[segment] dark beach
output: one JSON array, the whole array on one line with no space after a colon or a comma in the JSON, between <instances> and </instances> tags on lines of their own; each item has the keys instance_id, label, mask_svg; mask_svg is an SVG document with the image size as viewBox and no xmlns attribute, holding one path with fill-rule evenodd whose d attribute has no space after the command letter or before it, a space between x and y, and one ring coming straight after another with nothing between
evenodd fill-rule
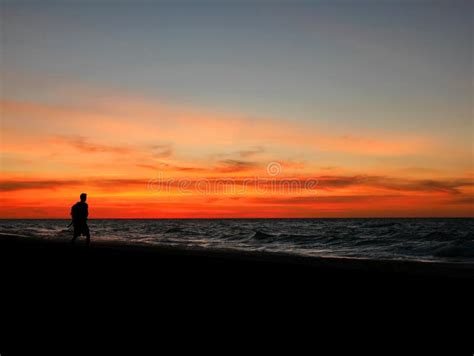
<instances>
[{"instance_id":1,"label":"dark beach","mask_svg":"<svg viewBox=\"0 0 474 356\"><path fill-rule=\"evenodd\" d=\"M157 272L164 269L191 275L201 271L206 274L216 268L221 272L240 271L244 275L249 272L256 273L267 270L269 278L294 274L298 275L309 273L320 278L331 277L381 281L417 282L450 282L455 284L467 281L474 281L474 263L456 263L428 262L424 263L402 260L383 260L319 257L309 257L284 253L257 251L240 251L220 249L210 249L195 247L173 247L132 244L125 245L115 241L96 241L89 249L80 242L73 246L68 239L48 240L30 236L20 236L0 234L0 243L3 262L9 261L21 271L32 262L36 265L36 269L51 268L52 276L57 273L55 266L59 263L73 272L77 269L81 275L84 269L94 267L98 273L103 269L112 267L119 272L122 268L133 270L142 267L147 267L147 272L151 272L148 268L156 268ZM36 272L26 267L24 273ZM205 275L212 279L212 275ZM246 276L251 280L251 276Z\"/></svg>"},{"instance_id":2,"label":"dark beach","mask_svg":"<svg viewBox=\"0 0 474 356\"><path fill-rule=\"evenodd\" d=\"M45 320L52 321L56 332L67 333L77 323L86 323L88 329L100 332L104 326L108 332L132 327L148 334L152 329L146 323L157 323L156 327L189 333L207 330L203 323L211 322L213 327L245 322L247 332L261 328L302 328L301 320L310 320L318 325L304 327L305 332L319 328L352 328L355 333L362 323L370 323L373 331L402 321L407 328L414 331L421 325L434 328L436 333L448 328L463 335L462 321L471 315L473 266L468 264L418 264L405 262L296 257L284 254L242 253L193 249L138 246L126 246L115 243L95 242L89 249L80 244L73 246L67 240L51 241L37 238L2 235L0 239L0 255L5 313L4 323L13 331L10 341L16 336L37 335L43 329ZM43 337L40 342L49 343Z\"/></svg>"},{"instance_id":3,"label":"dark beach","mask_svg":"<svg viewBox=\"0 0 474 356\"><path fill-rule=\"evenodd\" d=\"M395 299L395 295L402 296L400 302L416 301L417 293L426 294L434 292L428 297L435 300L441 289L449 289L453 295L459 293L458 301L462 301L462 294L474 280L474 265L462 263L417 263L410 261L381 261L358 259L305 257L286 254L259 252L245 252L157 246L125 245L115 242L96 242L89 248L79 243L73 247L68 240L46 240L34 237L25 237L2 235L0 239L1 266L4 280L15 289L27 289L41 286L43 293L47 294L57 289L76 288L81 294L81 284L95 289L94 293L111 294L113 290L128 293L134 288L138 292L152 292L178 294L180 290L187 293L194 291L210 295L214 292L260 293L277 298L284 292L304 293L303 300L311 296L323 298L349 293L355 298L380 294L391 300Z\"/></svg>"}]
</instances>

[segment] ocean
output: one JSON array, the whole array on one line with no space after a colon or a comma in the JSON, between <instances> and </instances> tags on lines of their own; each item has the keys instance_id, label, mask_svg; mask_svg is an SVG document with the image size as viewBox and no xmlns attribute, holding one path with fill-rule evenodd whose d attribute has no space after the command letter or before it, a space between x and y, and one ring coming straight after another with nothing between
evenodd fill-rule
<instances>
[{"instance_id":1,"label":"ocean","mask_svg":"<svg viewBox=\"0 0 474 356\"><path fill-rule=\"evenodd\" d=\"M366 219L155 219L118 219L90 220L89 225L92 236L92 244L94 240L107 241L119 241L125 245L129 244L196 247L200 248L251 251L281 252L308 256L373 259L378 260L405 260L474 263L474 219L470 218L405 218L368 218ZM46 239L70 239L72 234L68 220L44 219L46 220L0 220L0 233L42 237Z\"/></svg>"}]
</instances>

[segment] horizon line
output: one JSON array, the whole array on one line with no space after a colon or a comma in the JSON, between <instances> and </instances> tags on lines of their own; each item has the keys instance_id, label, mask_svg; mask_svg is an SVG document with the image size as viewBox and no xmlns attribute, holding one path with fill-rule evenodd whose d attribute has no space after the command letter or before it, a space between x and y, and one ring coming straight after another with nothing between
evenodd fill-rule
<instances>
[{"instance_id":1,"label":"horizon line","mask_svg":"<svg viewBox=\"0 0 474 356\"><path fill-rule=\"evenodd\" d=\"M90 218L89 221L94 220L254 220L271 219L275 220L290 219L294 220L299 219L365 219L474 219L474 216L394 216L388 216L386 217L380 216L374 217L195 217L197 218L189 217L180 218L174 217L167 218L163 217L151 218L126 218L120 217L98 218ZM71 220L71 218L23 218L19 217L11 218L4 218L0 217L0 221L3 220Z\"/></svg>"}]
</instances>

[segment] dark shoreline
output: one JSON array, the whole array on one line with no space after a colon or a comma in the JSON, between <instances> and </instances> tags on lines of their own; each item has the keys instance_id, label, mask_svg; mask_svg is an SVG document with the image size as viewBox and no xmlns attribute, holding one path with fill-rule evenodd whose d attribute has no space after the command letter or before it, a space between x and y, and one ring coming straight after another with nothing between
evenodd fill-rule
<instances>
[{"instance_id":1,"label":"dark shoreline","mask_svg":"<svg viewBox=\"0 0 474 356\"><path fill-rule=\"evenodd\" d=\"M95 258L121 258L125 260L138 258L143 262L153 263L153 259L165 259L174 258L183 259L190 258L197 261L211 260L217 263L240 264L264 263L272 265L285 266L317 271L350 272L365 274L385 274L411 278L444 278L458 280L474 280L474 264L467 263L423 262L403 260L380 260L322 257L313 257L274 252L256 251L242 251L188 247L157 246L134 244L125 244L115 241L95 241L89 250L79 242L76 246L71 246L70 241L65 239L52 240L31 236L0 234L0 250L10 253L24 253L28 254L35 251L33 258L38 257L37 253L46 253L49 258L62 258L71 254L75 257L82 254L86 259Z\"/></svg>"},{"instance_id":2,"label":"dark shoreline","mask_svg":"<svg viewBox=\"0 0 474 356\"><path fill-rule=\"evenodd\" d=\"M102 338L103 332L114 335L111 344L120 348L120 337L128 338L128 332L139 341L147 334L149 340L178 340L172 345L178 345L190 335L202 332L206 337L220 331L236 342L246 335L280 332L283 339L295 331L294 337L307 337L307 341L322 335L360 335L362 341L368 335L382 335L396 341L401 332L420 341L420 333L429 334L431 338L448 341L448 336L456 337L457 347L469 349L469 329L464 326L472 321L474 266L465 264L417 263L406 261L378 261L296 257L282 254L241 253L180 248L126 246L116 243L94 241L89 250L81 243L73 247L68 240L46 240L37 238L0 235L0 264L3 308L2 323L7 329L6 337L15 351L32 339L43 341L43 350L48 350L56 342L51 340L52 331L66 338L75 330L73 345L94 332Z\"/></svg>"}]
</instances>

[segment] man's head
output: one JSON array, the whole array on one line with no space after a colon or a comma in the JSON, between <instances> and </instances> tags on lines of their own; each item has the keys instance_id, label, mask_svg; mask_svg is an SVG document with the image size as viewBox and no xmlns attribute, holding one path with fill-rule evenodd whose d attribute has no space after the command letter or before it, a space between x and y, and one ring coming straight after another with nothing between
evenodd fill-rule
<instances>
[{"instance_id":1,"label":"man's head","mask_svg":"<svg viewBox=\"0 0 474 356\"><path fill-rule=\"evenodd\" d=\"M85 202L87 198L87 194L86 193L82 193L80 196L80 198L81 202Z\"/></svg>"}]
</instances>

